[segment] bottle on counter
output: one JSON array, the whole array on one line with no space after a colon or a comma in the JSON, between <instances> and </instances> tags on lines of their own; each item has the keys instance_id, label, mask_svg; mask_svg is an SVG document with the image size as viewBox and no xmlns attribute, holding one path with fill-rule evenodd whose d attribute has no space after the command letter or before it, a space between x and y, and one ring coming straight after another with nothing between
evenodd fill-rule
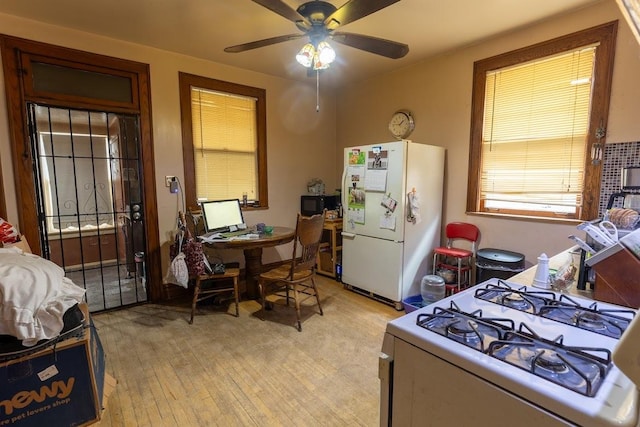
<instances>
[{"instance_id":1,"label":"bottle on counter","mask_svg":"<svg viewBox=\"0 0 640 427\"><path fill-rule=\"evenodd\" d=\"M435 302L445 297L445 281L441 276L437 275L427 275L422 278L421 283L421 293L424 306Z\"/></svg>"}]
</instances>

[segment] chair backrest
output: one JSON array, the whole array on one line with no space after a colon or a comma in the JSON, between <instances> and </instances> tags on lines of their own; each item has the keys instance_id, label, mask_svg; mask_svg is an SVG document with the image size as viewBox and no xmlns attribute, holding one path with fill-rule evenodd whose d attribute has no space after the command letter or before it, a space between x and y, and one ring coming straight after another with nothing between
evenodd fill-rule
<instances>
[{"instance_id":1,"label":"chair backrest","mask_svg":"<svg viewBox=\"0 0 640 427\"><path fill-rule=\"evenodd\" d=\"M319 249L322 236L325 216L324 212L319 214L308 217L303 216L300 214L297 215L297 220L294 240L292 260L291 274L297 271L310 270L315 267L317 254ZM298 254L298 245L301 251Z\"/></svg>"},{"instance_id":2,"label":"chair backrest","mask_svg":"<svg viewBox=\"0 0 640 427\"><path fill-rule=\"evenodd\" d=\"M476 243L478 240L480 231L478 227L470 223L458 222L447 223L445 231L447 239L447 246L452 247L454 241L462 239L471 242L472 250L475 256L476 250Z\"/></svg>"},{"instance_id":3,"label":"chair backrest","mask_svg":"<svg viewBox=\"0 0 640 427\"><path fill-rule=\"evenodd\" d=\"M205 233L205 228L204 221L201 209L197 208L188 208L186 215L185 214L187 228L189 229L193 236L199 236Z\"/></svg>"}]
</instances>

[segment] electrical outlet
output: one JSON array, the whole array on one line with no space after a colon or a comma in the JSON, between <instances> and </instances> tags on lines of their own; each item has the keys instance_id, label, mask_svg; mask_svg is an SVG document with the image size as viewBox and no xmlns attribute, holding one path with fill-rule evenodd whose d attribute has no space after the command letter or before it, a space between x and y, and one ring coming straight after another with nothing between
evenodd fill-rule
<instances>
[{"instance_id":1,"label":"electrical outlet","mask_svg":"<svg viewBox=\"0 0 640 427\"><path fill-rule=\"evenodd\" d=\"M165 185L166 187L170 187L172 182L175 181L175 176L165 176Z\"/></svg>"}]
</instances>

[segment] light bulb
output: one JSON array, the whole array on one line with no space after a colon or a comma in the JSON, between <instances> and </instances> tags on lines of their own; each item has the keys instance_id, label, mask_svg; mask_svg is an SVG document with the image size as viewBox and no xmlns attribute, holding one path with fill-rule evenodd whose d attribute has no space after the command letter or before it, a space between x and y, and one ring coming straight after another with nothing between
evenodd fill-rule
<instances>
[{"instance_id":1,"label":"light bulb","mask_svg":"<svg viewBox=\"0 0 640 427\"><path fill-rule=\"evenodd\" d=\"M317 55L319 61L327 66L335 60L336 54L332 47L326 41L322 41L324 42L319 43L317 50Z\"/></svg>"}]
</instances>

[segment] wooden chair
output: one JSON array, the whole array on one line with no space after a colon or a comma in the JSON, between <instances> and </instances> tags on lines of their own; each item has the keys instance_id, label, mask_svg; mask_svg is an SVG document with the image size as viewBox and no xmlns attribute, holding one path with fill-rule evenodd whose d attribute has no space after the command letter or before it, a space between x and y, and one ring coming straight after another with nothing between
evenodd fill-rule
<instances>
[{"instance_id":1,"label":"wooden chair","mask_svg":"<svg viewBox=\"0 0 640 427\"><path fill-rule=\"evenodd\" d=\"M322 309L318 292L314 279L316 271L316 260L323 231L325 212L311 217L304 217L298 213L295 233L292 258L285 264L260 274L258 281L262 304L261 317L263 321L268 295L276 295L284 298L287 306L289 305L289 300L293 299L295 304L297 320L297 329L301 332L300 307L301 303L311 297L315 297L320 314L324 315ZM289 296L291 291L294 296ZM300 252L297 251L300 245Z\"/></svg>"},{"instance_id":2,"label":"wooden chair","mask_svg":"<svg viewBox=\"0 0 640 427\"><path fill-rule=\"evenodd\" d=\"M191 314L189 324L193 324L197 303L209 299L213 298L221 294L231 292L235 303L235 316L239 318L239 288L238 284L239 276L239 268L226 268L224 274L203 274L190 278L190 282L195 282L192 301ZM193 209L189 209L188 214L179 213L180 220L185 231L190 236L196 236L202 233L202 227L203 221L201 217L201 212Z\"/></svg>"},{"instance_id":3,"label":"wooden chair","mask_svg":"<svg viewBox=\"0 0 640 427\"><path fill-rule=\"evenodd\" d=\"M200 275L195 278L195 283L192 302L190 322L188 323L193 324L197 303L207 299L213 298L222 293L232 292L235 303L235 316L239 318L239 293L238 288L239 268L227 268L223 274L206 274ZM204 282L224 282L218 287L216 283L211 283L210 286L203 287Z\"/></svg>"},{"instance_id":4,"label":"wooden chair","mask_svg":"<svg viewBox=\"0 0 640 427\"><path fill-rule=\"evenodd\" d=\"M476 244L480 233L478 227L472 224L461 222L454 222L447 224L445 231L447 241L446 246L435 248L433 258L433 274L437 274L437 269L445 269L455 272L456 278L456 283L449 283L445 284L445 291L446 295L451 295L470 285L472 281L472 274L473 264L476 254ZM471 243L471 250L465 249L453 246L456 240L464 240Z\"/></svg>"}]
</instances>

